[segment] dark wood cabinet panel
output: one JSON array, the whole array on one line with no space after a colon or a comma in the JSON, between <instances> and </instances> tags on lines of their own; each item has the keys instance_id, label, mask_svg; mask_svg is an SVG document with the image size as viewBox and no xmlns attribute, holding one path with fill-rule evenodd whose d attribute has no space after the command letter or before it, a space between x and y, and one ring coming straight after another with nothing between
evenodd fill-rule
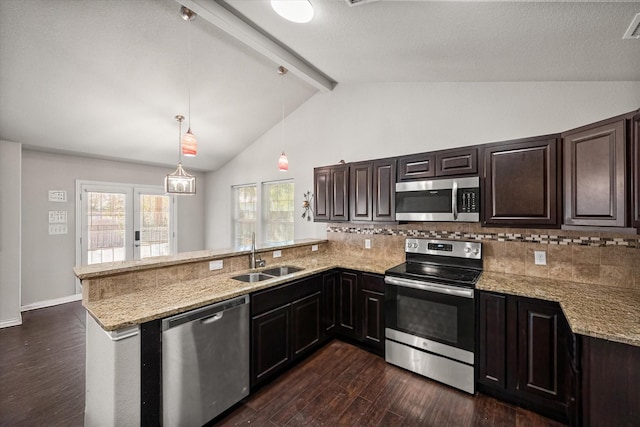
<instances>
[{"instance_id":1,"label":"dark wood cabinet panel","mask_svg":"<svg viewBox=\"0 0 640 427\"><path fill-rule=\"evenodd\" d=\"M295 359L316 344L320 342L321 336L321 292L317 292L291 304L292 320L292 357Z\"/></svg>"},{"instance_id":2,"label":"dark wood cabinet panel","mask_svg":"<svg viewBox=\"0 0 640 427\"><path fill-rule=\"evenodd\" d=\"M291 359L291 347L289 339L290 335L290 303L284 306L252 318L251 330L252 354L252 362L251 385L252 387L271 376L289 363Z\"/></svg>"},{"instance_id":3,"label":"dark wood cabinet panel","mask_svg":"<svg viewBox=\"0 0 640 427\"><path fill-rule=\"evenodd\" d=\"M373 162L373 221L395 221L395 193L396 171L396 159L386 159L384 160L378 160Z\"/></svg>"},{"instance_id":4,"label":"dark wood cabinet panel","mask_svg":"<svg viewBox=\"0 0 640 427\"><path fill-rule=\"evenodd\" d=\"M632 207L633 205L632 214L632 226L637 228L640 235L640 112L639 114L634 115L631 122L632 134L632 151L633 155L631 169L632 167L632 174L633 178L632 182L633 188Z\"/></svg>"},{"instance_id":5,"label":"dark wood cabinet panel","mask_svg":"<svg viewBox=\"0 0 640 427\"><path fill-rule=\"evenodd\" d=\"M322 332L322 316L321 312L323 287L322 276L315 275L253 293L251 293L251 388L269 379L290 365L293 361L320 344Z\"/></svg>"},{"instance_id":6,"label":"dark wood cabinet panel","mask_svg":"<svg viewBox=\"0 0 640 427\"><path fill-rule=\"evenodd\" d=\"M338 298L338 312L337 310L339 332L347 336L358 338L357 322L357 303L358 273L344 271L339 275Z\"/></svg>"},{"instance_id":7,"label":"dark wood cabinet panel","mask_svg":"<svg viewBox=\"0 0 640 427\"><path fill-rule=\"evenodd\" d=\"M330 221L349 221L349 165L338 165L330 168L331 197L330 208Z\"/></svg>"},{"instance_id":8,"label":"dark wood cabinet panel","mask_svg":"<svg viewBox=\"0 0 640 427\"><path fill-rule=\"evenodd\" d=\"M637 426L640 419L640 347L633 346L589 337L582 337L582 418L584 426Z\"/></svg>"},{"instance_id":9,"label":"dark wood cabinet panel","mask_svg":"<svg viewBox=\"0 0 640 427\"><path fill-rule=\"evenodd\" d=\"M562 314L558 308L549 306L528 300L517 300L518 308L518 354L519 358L518 363L517 386L520 391L525 393L559 402L567 402L566 380L561 377L569 369L565 362L567 352L560 349L564 342L565 332L560 328L564 325L559 318Z\"/></svg>"},{"instance_id":10,"label":"dark wood cabinet panel","mask_svg":"<svg viewBox=\"0 0 640 427\"><path fill-rule=\"evenodd\" d=\"M571 340L573 336L558 304L550 302L515 296L491 293L480 291L478 300L479 310L478 335L478 361L477 378L479 391L525 407L563 422L573 421L573 411L575 411L575 388L571 384L577 384L576 375L571 366L570 359L574 351Z\"/></svg>"},{"instance_id":11,"label":"dark wood cabinet panel","mask_svg":"<svg viewBox=\"0 0 640 427\"><path fill-rule=\"evenodd\" d=\"M373 181L373 162L351 163L349 172L350 186L350 217L351 221L371 221L373 218L373 203L372 199Z\"/></svg>"},{"instance_id":12,"label":"dark wood cabinet panel","mask_svg":"<svg viewBox=\"0 0 640 427\"><path fill-rule=\"evenodd\" d=\"M398 158L398 164L397 181L406 181L410 180L430 178L435 176L435 157L434 153L421 153L419 154L409 155Z\"/></svg>"},{"instance_id":13,"label":"dark wood cabinet panel","mask_svg":"<svg viewBox=\"0 0 640 427\"><path fill-rule=\"evenodd\" d=\"M564 161L564 196L565 202L564 223L570 225L611 226L622 227L626 226L626 206L625 201L627 188L626 179L626 123L624 117L583 128L563 133Z\"/></svg>"},{"instance_id":14,"label":"dark wood cabinet panel","mask_svg":"<svg viewBox=\"0 0 640 427\"><path fill-rule=\"evenodd\" d=\"M320 222L337 221L349 221L349 166L345 164L323 167L314 169L314 221Z\"/></svg>"},{"instance_id":15,"label":"dark wood cabinet panel","mask_svg":"<svg viewBox=\"0 0 640 427\"><path fill-rule=\"evenodd\" d=\"M338 273L332 272L327 274L323 275L323 317L322 322L325 335L331 334L336 330L337 320L336 322L337 317Z\"/></svg>"},{"instance_id":16,"label":"dark wood cabinet panel","mask_svg":"<svg viewBox=\"0 0 640 427\"><path fill-rule=\"evenodd\" d=\"M551 228L560 226L561 193L559 187L559 147L557 135L538 137L487 145L484 150L484 171L485 177L483 203L484 207L484 224L510 226L543 226Z\"/></svg>"},{"instance_id":17,"label":"dark wood cabinet panel","mask_svg":"<svg viewBox=\"0 0 640 427\"><path fill-rule=\"evenodd\" d=\"M362 290L361 295L362 318L363 322L362 328L363 332L362 338L365 343L374 348L382 351L384 344L384 294L367 290Z\"/></svg>"},{"instance_id":18,"label":"dark wood cabinet panel","mask_svg":"<svg viewBox=\"0 0 640 427\"><path fill-rule=\"evenodd\" d=\"M367 273L362 273L360 276L359 307L361 315L361 320L362 340L365 346L378 354L384 355L385 324L384 311L384 276L382 275Z\"/></svg>"},{"instance_id":19,"label":"dark wood cabinet panel","mask_svg":"<svg viewBox=\"0 0 640 427\"><path fill-rule=\"evenodd\" d=\"M502 295L480 292L479 295L479 342L482 344L479 346L478 367L478 381L489 385L498 387L502 389L506 388L506 353L507 349L506 344L506 319L507 315L506 308L506 296Z\"/></svg>"},{"instance_id":20,"label":"dark wood cabinet panel","mask_svg":"<svg viewBox=\"0 0 640 427\"><path fill-rule=\"evenodd\" d=\"M326 221L330 220L330 202L332 197L330 179L330 172L329 168L316 168L314 171L314 221Z\"/></svg>"},{"instance_id":21,"label":"dark wood cabinet panel","mask_svg":"<svg viewBox=\"0 0 640 427\"><path fill-rule=\"evenodd\" d=\"M474 147L465 147L467 148L442 151L436 153L436 176L467 175L465 174L473 175L478 173L478 150Z\"/></svg>"}]
</instances>

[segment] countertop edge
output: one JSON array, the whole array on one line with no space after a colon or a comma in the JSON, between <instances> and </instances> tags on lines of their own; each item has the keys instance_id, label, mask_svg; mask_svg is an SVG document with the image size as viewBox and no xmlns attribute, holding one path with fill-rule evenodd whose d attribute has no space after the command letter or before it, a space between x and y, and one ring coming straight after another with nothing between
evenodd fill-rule
<instances>
[{"instance_id":1,"label":"countertop edge","mask_svg":"<svg viewBox=\"0 0 640 427\"><path fill-rule=\"evenodd\" d=\"M185 252L173 256L148 258L144 260L130 261L111 263L96 264L92 266L77 266L73 267L73 271L76 277L81 280L92 279L112 275L146 270L198 262L209 261L250 254L250 250L244 250L222 249L220 250L208 250ZM281 250L318 244L323 244L328 243L328 239L301 239L289 244L275 246L263 247L256 249L256 254L277 250Z\"/></svg>"}]
</instances>

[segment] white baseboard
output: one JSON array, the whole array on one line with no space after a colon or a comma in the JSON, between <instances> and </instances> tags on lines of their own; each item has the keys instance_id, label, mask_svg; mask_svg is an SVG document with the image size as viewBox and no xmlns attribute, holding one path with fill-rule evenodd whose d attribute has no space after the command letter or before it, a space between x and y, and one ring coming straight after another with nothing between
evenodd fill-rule
<instances>
[{"instance_id":1,"label":"white baseboard","mask_svg":"<svg viewBox=\"0 0 640 427\"><path fill-rule=\"evenodd\" d=\"M67 303L82 300L82 294L77 294L69 296L51 300L42 301L21 306L21 312L33 310Z\"/></svg>"},{"instance_id":2,"label":"white baseboard","mask_svg":"<svg viewBox=\"0 0 640 427\"><path fill-rule=\"evenodd\" d=\"M0 329L8 327L17 326L22 325L22 320L21 315L20 317L9 320L3 321L0 322Z\"/></svg>"}]
</instances>

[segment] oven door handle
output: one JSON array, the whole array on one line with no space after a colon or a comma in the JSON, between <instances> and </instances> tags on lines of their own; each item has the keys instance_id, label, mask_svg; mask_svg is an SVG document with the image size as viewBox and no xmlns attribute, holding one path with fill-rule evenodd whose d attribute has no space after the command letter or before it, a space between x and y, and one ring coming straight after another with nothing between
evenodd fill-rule
<instances>
[{"instance_id":1,"label":"oven door handle","mask_svg":"<svg viewBox=\"0 0 640 427\"><path fill-rule=\"evenodd\" d=\"M439 284L395 277L385 276L385 283L387 284L411 288L433 292L473 299L474 297L474 289L455 287Z\"/></svg>"}]
</instances>

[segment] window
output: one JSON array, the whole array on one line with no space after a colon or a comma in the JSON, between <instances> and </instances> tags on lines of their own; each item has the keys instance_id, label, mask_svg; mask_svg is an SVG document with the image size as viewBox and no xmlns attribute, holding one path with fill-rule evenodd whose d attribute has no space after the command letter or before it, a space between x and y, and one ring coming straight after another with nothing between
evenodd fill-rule
<instances>
[{"instance_id":1,"label":"window","mask_svg":"<svg viewBox=\"0 0 640 427\"><path fill-rule=\"evenodd\" d=\"M260 185L255 184L236 186L232 186L232 244L235 250L250 250L252 233L256 233L256 240L262 246L275 245L294 241L294 184L292 180L281 181L265 182Z\"/></svg>"},{"instance_id":2,"label":"window","mask_svg":"<svg viewBox=\"0 0 640 427\"><path fill-rule=\"evenodd\" d=\"M251 241L252 233L256 232L257 204L257 185L247 185L245 186L234 186L232 191L234 204L233 225L233 246L237 249L249 249L251 246Z\"/></svg>"},{"instance_id":3,"label":"window","mask_svg":"<svg viewBox=\"0 0 640 427\"><path fill-rule=\"evenodd\" d=\"M290 181L276 181L278 182L263 183L263 196L264 200L263 209L263 225L262 229L263 235L263 243L267 245L290 242L294 241L294 183Z\"/></svg>"}]
</instances>

